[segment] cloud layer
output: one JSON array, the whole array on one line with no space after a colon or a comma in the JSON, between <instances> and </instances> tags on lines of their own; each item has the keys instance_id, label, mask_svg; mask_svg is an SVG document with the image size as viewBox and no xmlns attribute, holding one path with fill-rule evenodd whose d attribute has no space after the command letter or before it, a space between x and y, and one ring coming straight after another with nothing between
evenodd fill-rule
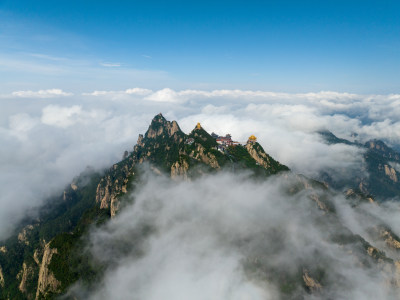
<instances>
[{"instance_id":1,"label":"cloud layer","mask_svg":"<svg viewBox=\"0 0 400 300\"><path fill-rule=\"evenodd\" d=\"M325 215L309 197L307 190L290 197L286 191L296 178L273 178L261 183L249 179L246 174L235 175L222 173L208 176L189 182L174 182L164 177L149 175L134 195L135 203L125 208L115 219L90 234L89 250L95 259L107 267L104 278L89 291L78 285L73 287L69 293L91 299L211 299L277 299L289 296L281 293L285 282L292 276L296 278L291 287L293 299L316 299L303 290L302 275L306 268L313 277L322 268L325 273L321 280L324 289L318 295L325 299L391 299L393 291L387 283L391 274L374 267L375 263L362 265L359 259L369 260L365 250L361 252L357 245L339 246L332 241L332 235L344 233L341 223L346 224L350 229L367 237L368 230L381 222L382 215L388 223L398 223L392 209L399 210L399 204L392 204L391 210L368 204L355 211L340 197L334 200L338 216ZM370 238L372 245L377 242ZM398 252L393 258L398 259Z\"/></svg>"},{"instance_id":2,"label":"cloud layer","mask_svg":"<svg viewBox=\"0 0 400 300\"><path fill-rule=\"evenodd\" d=\"M0 236L4 236L28 210L39 205L52 193L61 193L64 186L89 165L99 169L106 167L119 160L124 150L132 149L139 133L144 133L153 116L161 112L169 119L176 119L183 130L188 133L198 121L207 131L222 134L231 133L235 140L246 141L251 134L255 134L262 145L269 154L295 171L315 178L322 170L337 176L353 175L342 170L358 169L361 162L361 153L359 149L344 145L327 146L314 131L327 128L341 137L349 138L354 131L362 142L371 138L381 138L394 145L400 145L400 95L363 95L329 92L294 94L259 91L227 90L204 91L200 90L185 90L177 91L167 88L155 91L142 88L132 88L119 91L93 91L78 95L56 89L36 91L20 91L1 96L2 109L0 113L0 165L0 183L3 193L0 203Z\"/></svg>"}]
</instances>

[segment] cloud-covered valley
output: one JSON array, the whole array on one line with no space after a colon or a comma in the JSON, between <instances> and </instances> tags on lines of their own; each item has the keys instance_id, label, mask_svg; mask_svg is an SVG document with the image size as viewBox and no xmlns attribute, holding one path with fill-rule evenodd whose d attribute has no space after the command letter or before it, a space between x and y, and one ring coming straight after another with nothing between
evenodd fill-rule
<instances>
[{"instance_id":1,"label":"cloud-covered valley","mask_svg":"<svg viewBox=\"0 0 400 300\"><path fill-rule=\"evenodd\" d=\"M319 209L311 199L310 194L324 192L316 190L306 190L290 195L287 190L298 181L295 176L278 176L262 182L256 182L245 173L240 174L222 173L206 176L190 181L173 181L165 176L156 176L149 170L143 181L131 196L134 201L134 205L128 205L114 220L90 233L87 244L87 250L96 263L105 266L104 277L89 289L79 283L72 287L67 295L88 299L244 299L322 299L397 299L390 283L392 272L388 264L383 272L384 262L377 268L358 242L338 245L336 239L349 233L346 228L367 238L369 243L389 249L368 233L375 226L381 225L383 220L397 230L399 206L392 204L387 207L379 207L369 202L354 210L342 196L331 198L336 214L331 214ZM303 287L307 279L314 290L312 295L306 292ZM392 259L399 260L399 253L388 251Z\"/></svg>"}]
</instances>

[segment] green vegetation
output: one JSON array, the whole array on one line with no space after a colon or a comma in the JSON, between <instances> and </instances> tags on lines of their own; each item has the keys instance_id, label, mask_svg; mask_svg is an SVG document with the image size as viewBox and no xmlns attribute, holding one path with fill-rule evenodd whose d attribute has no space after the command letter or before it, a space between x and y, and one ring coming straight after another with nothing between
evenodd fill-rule
<instances>
[{"instance_id":1,"label":"green vegetation","mask_svg":"<svg viewBox=\"0 0 400 300\"><path fill-rule=\"evenodd\" d=\"M193 138L196 144L200 144L207 150L217 147L218 144L217 143L215 138L214 138L209 134L202 128L198 129L194 129L188 136L188 138Z\"/></svg>"},{"instance_id":2,"label":"green vegetation","mask_svg":"<svg viewBox=\"0 0 400 300\"><path fill-rule=\"evenodd\" d=\"M49 268L49 269L61 283L60 291L63 292L73 283L79 280L83 283L89 285L99 278L102 271L101 265L97 262L93 265L90 254L85 251L85 242L79 234L62 233L52 240L50 247L57 249L57 253L53 255Z\"/></svg>"}]
</instances>

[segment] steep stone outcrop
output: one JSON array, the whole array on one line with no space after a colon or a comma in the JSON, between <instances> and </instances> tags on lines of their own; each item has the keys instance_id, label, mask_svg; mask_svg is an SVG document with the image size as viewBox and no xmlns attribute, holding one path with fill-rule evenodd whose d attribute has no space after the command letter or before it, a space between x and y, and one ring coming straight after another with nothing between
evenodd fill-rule
<instances>
[{"instance_id":1,"label":"steep stone outcrop","mask_svg":"<svg viewBox=\"0 0 400 300\"><path fill-rule=\"evenodd\" d=\"M257 151L255 147L255 144L251 142L248 142L245 146L248 152L251 156L257 163L265 168L268 168L270 164L268 156L263 152Z\"/></svg>"},{"instance_id":2,"label":"steep stone outcrop","mask_svg":"<svg viewBox=\"0 0 400 300\"><path fill-rule=\"evenodd\" d=\"M33 226L31 225L27 225L27 226L22 229L22 230L18 235L18 239L20 242L26 244L24 245L29 245L29 242L27 237L29 233L33 228Z\"/></svg>"},{"instance_id":3,"label":"steep stone outcrop","mask_svg":"<svg viewBox=\"0 0 400 300\"><path fill-rule=\"evenodd\" d=\"M40 294L45 296L48 292L57 292L61 284L55 277L53 273L48 268L52 258L53 254L57 253L57 249L50 248L50 242L45 244L44 248L43 255L39 271L39 276L36 294L36 298L34 299L39 299Z\"/></svg>"},{"instance_id":4,"label":"steep stone outcrop","mask_svg":"<svg viewBox=\"0 0 400 300\"><path fill-rule=\"evenodd\" d=\"M173 122L168 121L163 117L161 113L154 117L148 130L145 135L146 138L154 139L165 134L169 136L173 136L176 132L181 131L177 122L175 121L171 121Z\"/></svg>"},{"instance_id":5,"label":"steep stone outcrop","mask_svg":"<svg viewBox=\"0 0 400 300\"><path fill-rule=\"evenodd\" d=\"M5 281L3 271L1 265L0 268L0 286L4 288L5 284Z\"/></svg>"},{"instance_id":6,"label":"steep stone outcrop","mask_svg":"<svg viewBox=\"0 0 400 300\"><path fill-rule=\"evenodd\" d=\"M134 175L133 170L133 164L126 164L122 166L114 165L108 172L100 181L97 187L96 192L96 202L100 204L100 209L110 209L110 213L113 218L116 214L120 204L118 198L121 194L127 193L127 186L129 179L129 177Z\"/></svg>"},{"instance_id":7,"label":"steep stone outcrop","mask_svg":"<svg viewBox=\"0 0 400 300\"><path fill-rule=\"evenodd\" d=\"M380 235L384 240L387 245L391 248L400 250L400 242L392 233L387 230L381 230Z\"/></svg>"},{"instance_id":8,"label":"steep stone outcrop","mask_svg":"<svg viewBox=\"0 0 400 300\"><path fill-rule=\"evenodd\" d=\"M398 181L397 176L395 169L390 166L385 164L384 167L386 177L387 175L392 181L396 182Z\"/></svg>"},{"instance_id":9,"label":"steep stone outcrop","mask_svg":"<svg viewBox=\"0 0 400 300\"><path fill-rule=\"evenodd\" d=\"M196 151L193 151L189 156L195 159L204 163L205 164L210 166L215 169L219 169L220 167L216 158L215 155L209 152L207 152L205 148L200 144L199 143L196 147Z\"/></svg>"},{"instance_id":10,"label":"steep stone outcrop","mask_svg":"<svg viewBox=\"0 0 400 300\"><path fill-rule=\"evenodd\" d=\"M142 134L139 134L137 142L137 146L142 146L140 147L144 146L143 140L144 138Z\"/></svg>"},{"instance_id":11,"label":"steep stone outcrop","mask_svg":"<svg viewBox=\"0 0 400 300\"><path fill-rule=\"evenodd\" d=\"M309 290L314 293L315 292L319 292L322 290L322 286L318 281L311 277L308 271L307 270L303 270L303 279L304 283Z\"/></svg>"},{"instance_id":12,"label":"steep stone outcrop","mask_svg":"<svg viewBox=\"0 0 400 300\"><path fill-rule=\"evenodd\" d=\"M39 256L40 255L39 252L40 252L39 249L37 249L34 251L33 258L35 262L38 266L40 265Z\"/></svg>"},{"instance_id":13,"label":"steep stone outcrop","mask_svg":"<svg viewBox=\"0 0 400 300\"><path fill-rule=\"evenodd\" d=\"M314 193L310 195L310 198L315 202L316 202L317 205L319 209L324 210L322 211L327 212L329 211L326 205L321 201L320 200L319 196L316 194Z\"/></svg>"},{"instance_id":14,"label":"steep stone outcrop","mask_svg":"<svg viewBox=\"0 0 400 300\"><path fill-rule=\"evenodd\" d=\"M76 182L75 184L74 182L70 184L71 189L74 191L76 191L78 189L78 185L77 187Z\"/></svg>"},{"instance_id":15,"label":"steep stone outcrop","mask_svg":"<svg viewBox=\"0 0 400 300\"><path fill-rule=\"evenodd\" d=\"M285 166L281 164L266 153L260 144L256 142L249 141L245 146L245 147L247 151L254 160L261 166L265 169L269 170L272 173L276 173L280 171L287 171L290 169Z\"/></svg>"},{"instance_id":16,"label":"steep stone outcrop","mask_svg":"<svg viewBox=\"0 0 400 300\"><path fill-rule=\"evenodd\" d=\"M7 248L5 246L1 246L0 248L0 252L5 254L6 252L7 254Z\"/></svg>"},{"instance_id":17,"label":"steep stone outcrop","mask_svg":"<svg viewBox=\"0 0 400 300\"><path fill-rule=\"evenodd\" d=\"M21 292L25 295L27 295L28 292L27 287L27 282L31 277L34 273L34 271L32 267L26 266L28 265L24 262L22 266L22 270L18 273L17 278L18 279L20 280L20 283L18 287Z\"/></svg>"},{"instance_id":18,"label":"steep stone outcrop","mask_svg":"<svg viewBox=\"0 0 400 300\"><path fill-rule=\"evenodd\" d=\"M174 178L181 177L185 180L187 180L188 179L187 174L188 168L189 170L189 165L186 160L181 160L180 162L178 161L174 163L171 167L171 178Z\"/></svg>"}]
</instances>

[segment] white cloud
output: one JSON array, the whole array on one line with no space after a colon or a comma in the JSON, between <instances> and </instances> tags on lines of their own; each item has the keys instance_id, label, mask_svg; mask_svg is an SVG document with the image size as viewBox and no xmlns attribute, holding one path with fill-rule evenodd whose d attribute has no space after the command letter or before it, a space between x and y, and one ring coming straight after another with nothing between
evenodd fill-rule
<instances>
[{"instance_id":1,"label":"white cloud","mask_svg":"<svg viewBox=\"0 0 400 300\"><path fill-rule=\"evenodd\" d=\"M144 96L151 94L153 91L149 89L137 88L133 88L125 90L126 95L127 94L130 94Z\"/></svg>"},{"instance_id":2,"label":"white cloud","mask_svg":"<svg viewBox=\"0 0 400 300\"><path fill-rule=\"evenodd\" d=\"M43 98L64 97L71 96L74 94L72 93L62 91L64 90L58 89L46 89L48 90L30 91L31 90L25 91L16 91L11 93L12 98L13 97L28 98Z\"/></svg>"},{"instance_id":3,"label":"white cloud","mask_svg":"<svg viewBox=\"0 0 400 300\"><path fill-rule=\"evenodd\" d=\"M353 210L340 196L332 202L338 208L337 217L323 213L310 198L307 191L290 196L285 191L296 182L294 177L272 178L263 182L254 182L242 174L234 175L222 173L216 175L203 176L190 182L175 182L162 177L146 176L146 181L134 192L135 203L127 207L109 223L91 232L88 244L91 256L107 266L104 278L89 291L77 285L69 292L78 299L83 289L84 298L95 299L125 299L135 297L142 300L169 299L216 299L272 299L289 298L278 291L285 274L290 274L296 278L298 289L293 289L293 299L314 299L314 295L307 294L303 289L299 271L306 267L325 270L323 291L317 295L324 299L390 299L392 290L382 270L360 263L360 259L368 260L366 252L360 251L358 244L339 246L332 241L331 234L341 233L343 229L339 224L347 224L351 230L365 232L382 221L381 216L386 216L389 222L399 224L397 216L399 204L392 203L392 210L384 210L385 214L379 213L373 204L365 205L361 211ZM377 218L370 217L370 212L376 212Z\"/></svg>"},{"instance_id":4,"label":"white cloud","mask_svg":"<svg viewBox=\"0 0 400 300\"><path fill-rule=\"evenodd\" d=\"M269 154L295 171L311 177L316 176L322 171L328 171L339 176L346 176L339 170L356 170L359 166L362 152L355 147L340 145L327 145L315 134L315 130L328 129L343 138L349 138L352 132L358 133L361 141L373 138L384 139L400 146L400 95L363 95L329 92L302 94L277 93L260 91L224 90L205 91L201 90L185 90L177 91L170 89L153 90L137 87L112 91L100 90L77 95L71 95L61 104L55 95L64 95L64 91L20 92L27 97L1 97L2 109L0 113L0 144L5 146L0 148L0 185L5 195L0 202L0 212L4 213L4 222L0 222L3 228L14 225L27 209L40 204L50 193L61 190L76 175L88 165L101 168L119 160L124 150L132 149L139 133L144 133L153 116L161 111L168 120L176 119L184 132L190 132L198 121L207 131L222 134L231 133L234 139L243 142L252 134L256 135L260 143ZM58 178L51 187L42 185L49 178ZM39 93L45 99L36 98ZM20 184L24 186L24 190L19 189ZM354 175L347 171L347 176ZM11 220L8 215L15 216Z\"/></svg>"},{"instance_id":5,"label":"white cloud","mask_svg":"<svg viewBox=\"0 0 400 300\"><path fill-rule=\"evenodd\" d=\"M88 93L82 93L83 96L100 96L111 95L115 93L116 92L110 91L96 91L98 90Z\"/></svg>"},{"instance_id":6,"label":"white cloud","mask_svg":"<svg viewBox=\"0 0 400 300\"><path fill-rule=\"evenodd\" d=\"M145 97L145 100L153 101L158 102L162 102L177 103L182 102L182 97L181 99L180 94L171 89L167 88L163 89L155 92Z\"/></svg>"},{"instance_id":7,"label":"white cloud","mask_svg":"<svg viewBox=\"0 0 400 300\"><path fill-rule=\"evenodd\" d=\"M26 139L27 137L28 132L34 128L37 124L38 120L25 113L21 113L14 115L10 116L9 120L10 134L15 136L21 139Z\"/></svg>"},{"instance_id":8,"label":"white cloud","mask_svg":"<svg viewBox=\"0 0 400 300\"><path fill-rule=\"evenodd\" d=\"M69 107L64 107L56 105L49 105L44 107L42 113L41 120L43 124L64 128L77 124L77 123L86 124L102 122L107 117L107 113L101 110L93 109L89 111L82 110L82 106L76 105Z\"/></svg>"},{"instance_id":9,"label":"white cloud","mask_svg":"<svg viewBox=\"0 0 400 300\"><path fill-rule=\"evenodd\" d=\"M41 121L45 124L65 128L74 124L77 120L82 114L82 107L77 105L70 107L62 107L54 105L44 107Z\"/></svg>"},{"instance_id":10,"label":"white cloud","mask_svg":"<svg viewBox=\"0 0 400 300\"><path fill-rule=\"evenodd\" d=\"M136 87L137 88L130 88L125 90L119 91L95 91L88 93L82 93L83 96L105 96L122 97L127 95L138 96L145 96L153 93L153 91L149 89L140 88Z\"/></svg>"}]
</instances>

